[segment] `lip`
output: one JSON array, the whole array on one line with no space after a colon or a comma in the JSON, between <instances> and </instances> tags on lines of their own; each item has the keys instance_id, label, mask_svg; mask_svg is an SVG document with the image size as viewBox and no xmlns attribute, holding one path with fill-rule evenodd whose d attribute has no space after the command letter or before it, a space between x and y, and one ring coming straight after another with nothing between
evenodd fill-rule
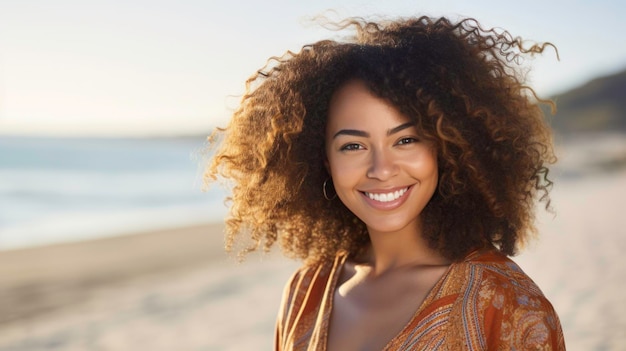
<instances>
[{"instance_id":1,"label":"lip","mask_svg":"<svg viewBox=\"0 0 626 351\"><path fill-rule=\"evenodd\" d=\"M364 191L360 191L360 193L366 203L370 206L376 209L381 210L387 211L395 209L399 207L406 201L410 194L413 188L413 185L406 187L400 187L388 189L380 190ZM384 194L407 188L405 193L400 197L392 201L386 202L382 202L371 199L365 193Z\"/></svg>"}]
</instances>

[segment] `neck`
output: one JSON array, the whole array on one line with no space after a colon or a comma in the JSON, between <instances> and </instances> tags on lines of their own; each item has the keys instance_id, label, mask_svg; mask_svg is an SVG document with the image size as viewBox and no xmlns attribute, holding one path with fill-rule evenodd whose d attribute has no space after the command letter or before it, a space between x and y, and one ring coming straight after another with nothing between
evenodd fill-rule
<instances>
[{"instance_id":1,"label":"neck","mask_svg":"<svg viewBox=\"0 0 626 351\"><path fill-rule=\"evenodd\" d=\"M423 236L420 224L416 222L415 226L406 228L396 232L379 232L369 229L371 244L363 263L371 267L371 274L377 276L397 269L408 268L423 266L434 266L451 264L448 260L436 250L431 248Z\"/></svg>"}]
</instances>

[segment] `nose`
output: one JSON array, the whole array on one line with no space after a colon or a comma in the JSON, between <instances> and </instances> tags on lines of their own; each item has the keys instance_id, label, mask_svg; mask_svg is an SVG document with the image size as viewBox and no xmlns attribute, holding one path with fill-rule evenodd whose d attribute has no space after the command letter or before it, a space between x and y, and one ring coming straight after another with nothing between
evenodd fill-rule
<instances>
[{"instance_id":1,"label":"nose","mask_svg":"<svg viewBox=\"0 0 626 351\"><path fill-rule=\"evenodd\" d=\"M396 161L390 153L380 150L382 151L375 151L371 153L370 166L367 172L367 177L380 180L385 181L391 178L397 174L399 169Z\"/></svg>"}]
</instances>

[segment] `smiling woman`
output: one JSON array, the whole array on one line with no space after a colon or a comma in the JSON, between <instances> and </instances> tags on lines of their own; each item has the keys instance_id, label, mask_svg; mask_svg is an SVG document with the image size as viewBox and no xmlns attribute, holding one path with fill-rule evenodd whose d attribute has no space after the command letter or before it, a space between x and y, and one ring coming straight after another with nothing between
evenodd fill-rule
<instances>
[{"instance_id":1,"label":"smiling woman","mask_svg":"<svg viewBox=\"0 0 626 351\"><path fill-rule=\"evenodd\" d=\"M341 41L321 41L272 61L248 81L248 91L226 130L206 174L209 181L221 176L234 182L231 215L227 223L227 249L232 249L242 232L249 233L253 243L242 252L271 247L277 240L285 253L305 260L286 287L276 329L276 350L404 350L565 349L562 332L555 310L531 279L509 258L534 231L534 207L537 199L548 201L550 182L546 165L554 161L550 134L532 89L528 88L513 66L521 57L542 52L546 45L522 46L522 40L500 31L484 30L473 18L454 23L445 18L422 17L379 23L352 18L337 25L341 29L354 29L357 35Z\"/></svg>"},{"instance_id":2,"label":"smiling woman","mask_svg":"<svg viewBox=\"0 0 626 351\"><path fill-rule=\"evenodd\" d=\"M335 93L330 103L326 136L327 167L340 201L367 226L371 240L388 232L405 232L408 240L421 238L414 233L419 226L420 214L434 193L437 186L438 173L435 149L430 141L422 140L415 125L405 116L387 102L372 95L363 81L352 81L347 83ZM396 234L394 240L400 235Z\"/></svg>"}]
</instances>

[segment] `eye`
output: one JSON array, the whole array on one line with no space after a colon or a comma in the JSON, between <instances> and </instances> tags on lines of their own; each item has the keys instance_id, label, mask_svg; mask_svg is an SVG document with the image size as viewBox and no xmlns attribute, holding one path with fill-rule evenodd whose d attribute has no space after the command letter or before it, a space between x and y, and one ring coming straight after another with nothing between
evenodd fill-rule
<instances>
[{"instance_id":1,"label":"eye","mask_svg":"<svg viewBox=\"0 0 626 351\"><path fill-rule=\"evenodd\" d=\"M352 151L364 149L363 148L360 144L353 143L349 143L351 144L346 144L341 147L340 150L343 151Z\"/></svg>"},{"instance_id":2,"label":"eye","mask_svg":"<svg viewBox=\"0 0 626 351\"><path fill-rule=\"evenodd\" d=\"M404 137L400 139L399 140L397 143L399 145L403 145L408 144L415 143L419 141L417 138L411 137Z\"/></svg>"}]
</instances>

